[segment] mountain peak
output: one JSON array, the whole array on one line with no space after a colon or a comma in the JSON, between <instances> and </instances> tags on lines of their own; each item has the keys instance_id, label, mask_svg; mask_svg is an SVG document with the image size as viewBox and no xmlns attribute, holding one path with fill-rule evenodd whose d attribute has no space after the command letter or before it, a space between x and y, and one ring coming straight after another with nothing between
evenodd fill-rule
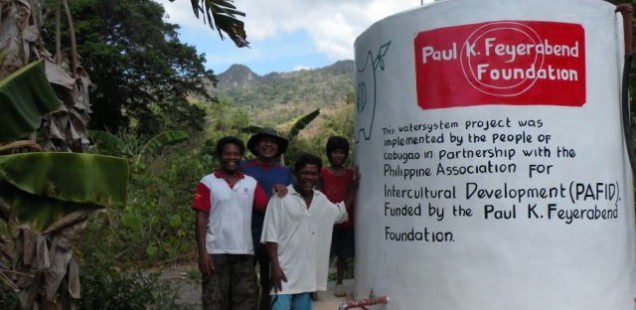
<instances>
[{"instance_id":1,"label":"mountain peak","mask_svg":"<svg viewBox=\"0 0 636 310\"><path fill-rule=\"evenodd\" d=\"M234 87L243 88L248 86L255 82L260 77L255 73L248 67L244 65L238 64L234 64L224 72L218 75L217 78L219 81L218 87Z\"/></svg>"}]
</instances>

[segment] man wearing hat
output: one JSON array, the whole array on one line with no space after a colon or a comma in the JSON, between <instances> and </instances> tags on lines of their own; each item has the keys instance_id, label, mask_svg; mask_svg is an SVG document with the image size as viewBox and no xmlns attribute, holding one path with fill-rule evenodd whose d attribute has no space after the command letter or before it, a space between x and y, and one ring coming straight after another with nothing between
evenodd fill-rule
<instances>
[{"instance_id":1,"label":"man wearing hat","mask_svg":"<svg viewBox=\"0 0 636 310\"><path fill-rule=\"evenodd\" d=\"M288 141L282 137L272 128L263 128L262 130L251 137L248 141L248 149L257 157L246 161L241 164L243 173L256 179L258 183L265 192L268 199L276 192L283 190L292 183L293 177L289 169L279 164L278 159L286 150L288 145ZM262 229L263 227L264 213L254 212L252 215L252 231L255 253L255 258L259 265L260 273L261 296L259 302L259 310L268 310L270 299L268 294L270 290L269 258L265 245L260 243Z\"/></svg>"}]
</instances>

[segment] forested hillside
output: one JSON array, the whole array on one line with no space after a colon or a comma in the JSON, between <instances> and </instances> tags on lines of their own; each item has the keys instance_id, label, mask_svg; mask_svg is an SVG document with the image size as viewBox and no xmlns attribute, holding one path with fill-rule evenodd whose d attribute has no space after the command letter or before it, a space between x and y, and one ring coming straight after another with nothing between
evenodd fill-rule
<instances>
[{"instance_id":1,"label":"forested hillside","mask_svg":"<svg viewBox=\"0 0 636 310\"><path fill-rule=\"evenodd\" d=\"M218 84L216 88L209 87L209 93L220 100L250 111L250 118L255 124L272 126L283 123L321 107L325 113L345 108L347 97L352 98L353 88L353 73L354 63L350 60L336 62L332 65L323 68L281 73L274 72L261 77L244 65L234 65L224 72L217 75Z\"/></svg>"}]
</instances>

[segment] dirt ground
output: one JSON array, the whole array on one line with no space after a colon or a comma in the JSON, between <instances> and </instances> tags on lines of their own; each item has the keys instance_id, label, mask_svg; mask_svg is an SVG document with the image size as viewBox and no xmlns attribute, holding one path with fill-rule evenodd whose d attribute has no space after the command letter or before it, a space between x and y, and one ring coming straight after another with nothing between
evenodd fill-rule
<instances>
[{"instance_id":1,"label":"dirt ground","mask_svg":"<svg viewBox=\"0 0 636 310\"><path fill-rule=\"evenodd\" d=\"M198 271L196 266L177 266L165 269L162 273L160 280L165 281L169 281L174 288L178 290L178 297L177 304L184 309L201 309L201 288L198 276ZM353 280L345 280L344 284L346 289L350 294L346 297L336 297L332 294L336 283L332 281L328 283L328 290L323 292L318 292L318 299L314 303L314 310L337 310L340 304L348 300L354 285Z\"/></svg>"}]
</instances>

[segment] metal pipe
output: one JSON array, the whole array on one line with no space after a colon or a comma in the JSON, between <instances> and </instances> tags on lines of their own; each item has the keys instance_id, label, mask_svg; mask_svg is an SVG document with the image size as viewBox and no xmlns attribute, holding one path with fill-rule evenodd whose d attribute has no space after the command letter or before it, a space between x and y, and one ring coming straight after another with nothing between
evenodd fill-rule
<instances>
[{"instance_id":1,"label":"metal pipe","mask_svg":"<svg viewBox=\"0 0 636 310\"><path fill-rule=\"evenodd\" d=\"M633 52L632 31L633 7L628 4L617 5L615 12L622 13L624 30L625 50L624 68L623 69L621 103L623 129L626 147L628 156L633 173L636 174L636 154L633 141L631 121L629 88L632 56Z\"/></svg>"},{"instance_id":2,"label":"metal pipe","mask_svg":"<svg viewBox=\"0 0 636 310\"><path fill-rule=\"evenodd\" d=\"M341 310L351 309L356 308L361 308L367 306L379 304L386 304L390 301L388 296L378 296L360 300L355 300L343 303L341 303L338 309Z\"/></svg>"}]
</instances>

